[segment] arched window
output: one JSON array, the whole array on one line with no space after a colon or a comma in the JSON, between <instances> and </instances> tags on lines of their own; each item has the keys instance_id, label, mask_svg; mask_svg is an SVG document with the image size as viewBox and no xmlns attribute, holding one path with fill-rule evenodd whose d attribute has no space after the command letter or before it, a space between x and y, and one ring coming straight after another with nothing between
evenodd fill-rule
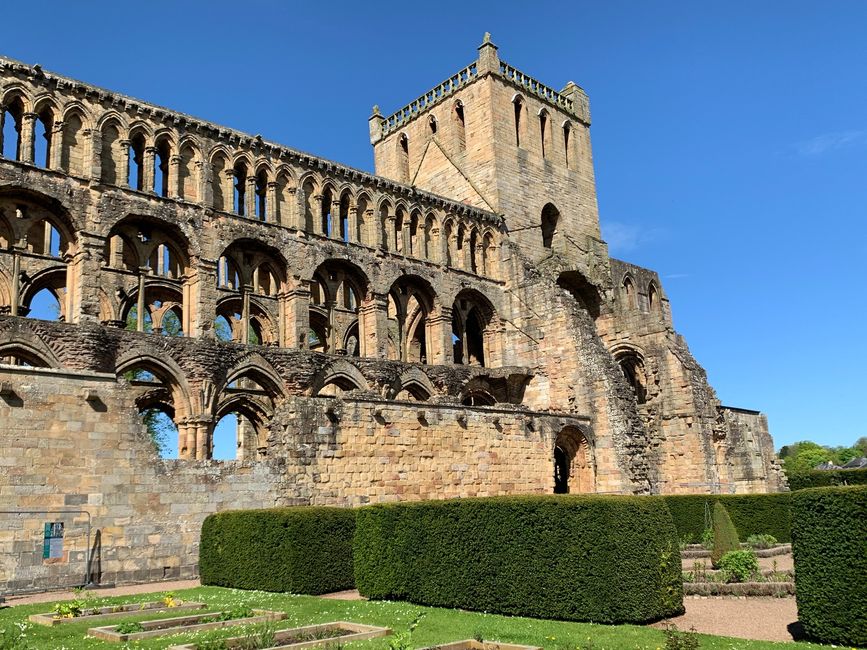
<instances>
[{"instance_id":1,"label":"arched window","mask_svg":"<svg viewBox=\"0 0 867 650\"><path fill-rule=\"evenodd\" d=\"M402 182L410 182L409 151L408 136L403 132L398 139L398 163Z\"/></svg>"},{"instance_id":2,"label":"arched window","mask_svg":"<svg viewBox=\"0 0 867 650\"><path fill-rule=\"evenodd\" d=\"M618 363L628 384L631 386L635 394L637 404L641 405L647 402L648 395L647 384L647 379L643 357L637 352L633 350L624 350L615 354L615 359Z\"/></svg>"},{"instance_id":3,"label":"arched window","mask_svg":"<svg viewBox=\"0 0 867 650\"><path fill-rule=\"evenodd\" d=\"M348 242L352 240L351 232L350 217L349 213L350 209L350 196L347 190L341 196L339 207L339 219L340 239L345 242Z\"/></svg>"},{"instance_id":4,"label":"arched window","mask_svg":"<svg viewBox=\"0 0 867 650\"><path fill-rule=\"evenodd\" d=\"M563 124L563 135L564 149L565 165L568 169L570 166L570 143L571 129L571 125L568 121Z\"/></svg>"},{"instance_id":5,"label":"arched window","mask_svg":"<svg viewBox=\"0 0 867 650\"><path fill-rule=\"evenodd\" d=\"M464 151L466 147L466 131L464 107L463 103L459 100L455 102L454 109L454 120L456 133L457 147L458 151Z\"/></svg>"},{"instance_id":6,"label":"arched window","mask_svg":"<svg viewBox=\"0 0 867 650\"><path fill-rule=\"evenodd\" d=\"M102 129L100 162L101 166L101 179L102 183L112 185L118 185L123 177L123 154L121 144L121 138L118 126L115 122L108 122Z\"/></svg>"},{"instance_id":7,"label":"arched window","mask_svg":"<svg viewBox=\"0 0 867 650\"><path fill-rule=\"evenodd\" d=\"M132 136L129 147L129 166L127 179L130 188L141 191L144 187L144 169L145 139L143 134L140 132Z\"/></svg>"},{"instance_id":8,"label":"arched window","mask_svg":"<svg viewBox=\"0 0 867 650\"><path fill-rule=\"evenodd\" d=\"M20 97L16 97L3 106L2 119L2 154L5 159L21 161L23 159L22 140L24 105Z\"/></svg>"},{"instance_id":9,"label":"arched window","mask_svg":"<svg viewBox=\"0 0 867 650\"><path fill-rule=\"evenodd\" d=\"M357 356L361 353L360 348L364 333L363 326L359 321L360 302L367 291L368 279L360 269L351 263L339 260L327 260L317 268L310 284L311 289L309 315L311 333L308 339L308 347L320 352L343 353ZM352 351L345 347L349 344L355 345Z\"/></svg>"},{"instance_id":10,"label":"arched window","mask_svg":"<svg viewBox=\"0 0 867 650\"><path fill-rule=\"evenodd\" d=\"M647 291L648 301L648 309L649 313L654 313L659 311L659 301L658 292L653 282L651 282L648 287L648 293Z\"/></svg>"},{"instance_id":11,"label":"arched window","mask_svg":"<svg viewBox=\"0 0 867 650\"><path fill-rule=\"evenodd\" d=\"M541 152L544 159L546 156L546 150L548 135L548 124L549 118L547 110L543 109L539 113Z\"/></svg>"},{"instance_id":12,"label":"arched window","mask_svg":"<svg viewBox=\"0 0 867 650\"><path fill-rule=\"evenodd\" d=\"M179 454L179 431L168 408L163 405L153 405L141 409L139 414L157 454L161 459L177 459Z\"/></svg>"},{"instance_id":13,"label":"arched window","mask_svg":"<svg viewBox=\"0 0 867 650\"><path fill-rule=\"evenodd\" d=\"M211 185L213 201L213 206L215 210L226 211L229 209L229 200L231 197L227 196L224 187L224 180L228 163L226 158L223 154L219 153L212 158L212 174Z\"/></svg>"},{"instance_id":14,"label":"arched window","mask_svg":"<svg viewBox=\"0 0 867 650\"><path fill-rule=\"evenodd\" d=\"M210 453L210 458L214 460L235 460L239 458L243 431L241 430L252 426L244 416L232 411L220 418L214 428Z\"/></svg>"},{"instance_id":15,"label":"arched window","mask_svg":"<svg viewBox=\"0 0 867 650\"><path fill-rule=\"evenodd\" d=\"M178 185L180 192L180 197L187 201L192 202L198 201L198 178L196 166L196 152L192 146L188 144L182 147L180 154L180 159L178 169L179 176Z\"/></svg>"},{"instance_id":16,"label":"arched window","mask_svg":"<svg viewBox=\"0 0 867 650\"><path fill-rule=\"evenodd\" d=\"M255 189L256 195L256 219L263 221L268 221L267 191L268 181L265 169L259 171L256 177L256 185Z\"/></svg>"},{"instance_id":17,"label":"arched window","mask_svg":"<svg viewBox=\"0 0 867 650\"><path fill-rule=\"evenodd\" d=\"M243 161L238 161L233 170L233 204L234 212L240 216L246 216L246 204L247 168Z\"/></svg>"},{"instance_id":18,"label":"arched window","mask_svg":"<svg viewBox=\"0 0 867 650\"><path fill-rule=\"evenodd\" d=\"M52 139L54 124L54 116L53 112L49 106L44 106L37 114L37 119L35 123L34 144L34 160L35 164L51 169Z\"/></svg>"},{"instance_id":19,"label":"arched window","mask_svg":"<svg viewBox=\"0 0 867 650\"><path fill-rule=\"evenodd\" d=\"M333 207L333 196L330 188L326 188L322 195L321 200L320 223L320 233L328 237L333 236L334 228L333 217L332 213Z\"/></svg>"},{"instance_id":20,"label":"arched window","mask_svg":"<svg viewBox=\"0 0 867 650\"><path fill-rule=\"evenodd\" d=\"M636 307L636 297L634 284L631 279L627 276L623 281L624 303L628 309L632 309Z\"/></svg>"},{"instance_id":21,"label":"arched window","mask_svg":"<svg viewBox=\"0 0 867 650\"><path fill-rule=\"evenodd\" d=\"M392 285L389 294L388 318L390 358L411 363L427 363L430 357L428 323L429 316L433 308L435 295L431 286L424 280L416 276L403 276Z\"/></svg>"},{"instance_id":22,"label":"arched window","mask_svg":"<svg viewBox=\"0 0 867 650\"><path fill-rule=\"evenodd\" d=\"M513 101L514 113L514 118L515 138L516 146L521 147L522 114L524 105L523 99L519 96L516 96Z\"/></svg>"},{"instance_id":23,"label":"arched window","mask_svg":"<svg viewBox=\"0 0 867 650\"><path fill-rule=\"evenodd\" d=\"M431 115L428 120L428 124L429 130L431 136L435 136L437 133L438 124L435 116Z\"/></svg>"},{"instance_id":24,"label":"arched window","mask_svg":"<svg viewBox=\"0 0 867 650\"><path fill-rule=\"evenodd\" d=\"M552 248L554 237L556 233L560 215L558 210L553 204L549 203L544 206L541 216L541 226L543 246L548 249Z\"/></svg>"},{"instance_id":25,"label":"arched window","mask_svg":"<svg viewBox=\"0 0 867 650\"><path fill-rule=\"evenodd\" d=\"M63 126L61 156L61 166L62 170L73 176L83 176L85 169L85 145L83 132L84 128L82 118L74 112L66 116Z\"/></svg>"},{"instance_id":26,"label":"arched window","mask_svg":"<svg viewBox=\"0 0 867 650\"><path fill-rule=\"evenodd\" d=\"M452 307L452 335L454 364L485 366L489 344L486 340L491 335L490 326L495 315L494 309L485 298L476 292L466 290L459 293Z\"/></svg>"},{"instance_id":27,"label":"arched window","mask_svg":"<svg viewBox=\"0 0 867 650\"><path fill-rule=\"evenodd\" d=\"M168 197L170 188L169 169L171 153L171 147L168 138L163 137L157 143L155 150L155 163L154 192L163 197Z\"/></svg>"}]
</instances>

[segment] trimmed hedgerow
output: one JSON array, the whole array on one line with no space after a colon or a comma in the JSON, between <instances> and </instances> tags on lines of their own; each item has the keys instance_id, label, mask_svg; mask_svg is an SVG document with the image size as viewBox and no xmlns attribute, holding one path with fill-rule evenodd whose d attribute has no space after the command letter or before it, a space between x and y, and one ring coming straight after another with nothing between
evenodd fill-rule
<instances>
[{"instance_id":1,"label":"trimmed hedgerow","mask_svg":"<svg viewBox=\"0 0 867 650\"><path fill-rule=\"evenodd\" d=\"M705 503L713 509L713 504L718 501L723 504L730 516L741 540L755 534L768 534L774 536L780 543L791 542L791 522L790 505L791 493L773 493L768 494L722 495L672 495L663 497L671 513L681 539L688 536L696 542L700 541L705 527Z\"/></svg>"},{"instance_id":2,"label":"trimmed hedgerow","mask_svg":"<svg viewBox=\"0 0 867 650\"><path fill-rule=\"evenodd\" d=\"M796 595L799 619L808 635L823 642L856 646L867 646L867 509L867 486L807 489L795 493L792 500L793 520L793 543Z\"/></svg>"},{"instance_id":3,"label":"trimmed hedgerow","mask_svg":"<svg viewBox=\"0 0 867 650\"><path fill-rule=\"evenodd\" d=\"M787 478L791 491L817 487L854 485L867 485L867 469L849 469L847 470L814 470L805 472L788 474Z\"/></svg>"},{"instance_id":4,"label":"trimmed hedgerow","mask_svg":"<svg viewBox=\"0 0 867 650\"><path fill-rule=\"evenodd\" d=\"M202 527L199 564L202 584L277 592L318 594L354 588L352 544L355 522L355 511L350 509L319 507L293 507L289 508L222 512L206 517Z\"/></svg>"},{"instance_id":5,"label":"trimmed hedgerow","mask_svg":"<svg viewBox=\"0 0 867 650\"><path fill-rule=\"evenodd\" d=\"M500 497L373 505L357 510L355 545L356 586L368 598L403 600L421 604L541 618L590 621L603 623L644 622L683 612L683 590L676 530L664 502L658 497L572 496Z\"/></svg>"}]
</instances>

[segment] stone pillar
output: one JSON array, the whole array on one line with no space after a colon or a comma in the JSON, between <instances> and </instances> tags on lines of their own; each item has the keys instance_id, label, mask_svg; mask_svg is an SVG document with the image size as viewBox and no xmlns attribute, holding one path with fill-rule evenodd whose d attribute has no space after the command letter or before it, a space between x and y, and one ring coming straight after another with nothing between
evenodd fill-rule
<instances>
[{"instance_id":1,"label":"stone pillar","mask_svg":"<svg viewBox=\"0 0 867 650\"><path fill-rule=\"evenodd\" d=\"M34 160L34 135L35 131L34 127L37 119L37 115L31 112L23 113L21 124L21 129L20 138L21 148L19 154L20 161L33 164Z\"/></svg>"},{"instance_id":2,"label":"stone pillar","mask_svg":"<svg viewBox=\"0 0 867 650\"><path fill-rule=\"evenodd\" d=\"M414 253L412 244L411 227L411 217L408 216L403 219L401 231L399 235L401 238L401 251L404 256L409 256Z\"/></svg>"},{"instance_id":3,"label":"stone pillar","mask_svg":"<svg viewBox=\"0 0 867 650\"><path fill-rule=\"evenodd\" d=\"M56 170L63 170L63 147L64 149L63 135L64 123L60 121L53 123L51 138L51 149L49 153L50 159L49 168ZM31 150L31 159L33 154ZM31 148L33 146L31 141Z\"/></svg>"},{"instance_id":4,"label":"stone pillar","mask_svg":"<svg viewBox=\"0 0 867 650\"><path fill-rule=\"evenodd\" d=\"M363 224L359 224L359 242L369 246L377 248L380 246L379 233L380 229L375 218L375 211L371 208L364 212Z\"/></svg>"},{"instance_id":5,"label":"stone pillar","mask_svg":"<svg viewBox=\"0 0 867 650\"><path fill-rule=\"evenodd\" d=\"M331 206L331 238L339 240L342 240L341 233L341 206L339 200L333 200Z\"/></svg>"},{"instance_id":6,"label":"stone pillar","mask_svg":"<svg viewBox=\"0 0 867 650\"><path fill-rule=\"evenodd\" d=\"M307 349L308 347L310 297L309 281L295 277L295 288L288 290L285 294L285 314L284 319L285 345L292 348Z\"/></svg>"},{"instance_id":7,"label":"stone pillar","mask_svg":"<svg viewBox=\"0 0 867 650\"><path fill-rule=\"evenodd\" d=\"M223 185L223 194L224 204L222 208L225 211L230 213L235 211L234 202L234 170L230 168L223 170L224 179L222 179Z\"/></svg>"},{"instance_id":8,"label":"stone pillar","mask_svg":"<svg viewBox=\"0 0 867 650\"><path fill-rule=\"evenodd\" d=\"M386 231L385 235L386 249L392 252L398 252L397 244L396 215L390 214L386 218Z\"/></svg>"},{"instance_id":9,"label":"stone pillar","mask_svg":"<svg viewBox=\"0 0 867 650\"><path fill-rule=\"evenodd\" d=\"M429 260L438 264L443 264L444 260L442 246L441 230L435 227L430 230L430 239L428 242L428 246L427 255Z\"/></svg>"},{"instance_id":10,"label":"stone pillar","mask_svg":"<svg viewBox=\"0 0 867 650\"><path fill-rule=\"evenodd\" d=\"M386 359L387 355L388 319L388 294L371 293L366 296L359 309L359 336L360 356L365 357Z\"/></svg>"},{"instance_id":11,"label":"stone pillar","mask_svg":"<svg viewBox=\"0 0 867 650\"><path fill-rule=\"evenodd\" d=\"M182 189L180 185L181 182L180 171L181 156L177 155L172 155L170 158L168 168L168 181L167 185L168 189L168 195L170 198L177 199L182 196Z\"/></svg>"},{"instance_id":12,"label":"stone pillar","mask_svg":"<svg viewBox=\"0 0 867 650\"><path fill-rule=\"evenodd\" d=\"M96 322L100 321L100 314L101 306L99 296L103 277L101 271L102 258L106 242L106 238L91 233L79 232L78 253L74 256L75 264L71 275L74 283L73 312L76 316L76 322L87 321Z\"/></svg>"},{"instance_id":13,"label":"stone pillar","mask_svg":"<svg viewBox=\"0 0 867 650\"><path fill-rule=\"evenodd\" d=\"M120 143L122 153L121 158L122 169L118 171L118 185L122 187L132 187L129 183L130 155L130 151L131 141L127 139L122 139Z\"/></svg>"},{"instance_id":14,"label":"stone pillar","mask_svg":"<svg viewBox=\"0 0 867 650\"><path fill-rule=\"evenodd\" d=\"M144 319L145 311L145 277L149 270L147 267L140 267L139 269L137 303L137 317L136 330L143 333L145 321Z\"/></svg>"},{"instance_id":15,"label":"stone pillar","mask_svg":"<svg viewBox=\"0 0 867 650\"><path fill-rule=\"evenodd\" d=\"M91 164L89 167L89 177L100 182L102 179L102 162L101 158L102 152L102 132L98 130L92 130L91 147Z\"/></svg>"},{"instance_id":16,"label":"stone pillar","mask_svg":"<svg viewBox=\"0 0 867 650\"><path fill-rule=\"evenodd\" d=\"M204 415L189 419L191 425L194 433L195 448L195 460L205 460L212 457L214 421L212 417Z\"/></svg>"},{"instance_id":17,"label":"stone pillar","mask_svg":"<svg viewBox=\"0 0 867 650\"><path fill-rule=\"evenodd\" d=\"M216 306L218 293L216 285L217 273L217 261L193 258L190 265L192 272L188 281L190 286L190 304L183 307L191 311L190 318L191 327L188 335L213 338L213 326L216 315Z\"/></svg>"},{"instance_id":18,"label":"stone pillar","mask_svg":"<svg viewBox=\"0 0 867 650\"><path fill-rule=\"evenodd\" d=\"M433 365L442 365L454 363L452 336L452 309L442 305L436 312L432 312L427 318L428 328L428 344L430 355L427 363Z\"/></svg>"},{"instance_id":19,"label":"stone pillar","mask_svg":"<svg viewBox=\"0 0 867 650\"><path fill-rule=\"evenodd\" d=\"M14 316L18 316L18 311L20 299L20 253L17 247L13 250L13 266L12 279L11 296L10 315Z\"/></svg>"},{"instance_id":20,"label":"stone pillar","mask_svg":"<svg viewBox=\"0 0 867 650\"><path fill-rule=\"evenodd\" d=\"M144 150L142 165L143 165L142 178L143 178L142 191L156 192L157 190L154 186L155 178L155 174L154 170L155 164L156 149L152 146L147 146Z\"/></svg>"},{"instance_id":21,"label":"stone pillar","mask_svg":"<svg viewBox=\"0 0 867 650\"><path fill-rule=\"evenodd\" d=\"M313 204L311 209L313 213L312 216L313 223L311 224L311 231L314 233L327 235L327 232L323 232L324 218L323 220L322 212L323 196L318 194L313 196Z\"/></svg>"},{"instance_id":22,"label":"stone pillar","mask_svg":"<svg viewBox=\"0 0 867 650\"><path fill-rule=\"evenodd\" d=\"M256 187L256 178L254 174L245 178L245 195L244 199L245 211L245 216L252 219L256 219L256 204L257 200Z\"/></svg>"},{"instance_id":23,"label":"stone pillar","mask_svg":"<svg viewBox=\"0 0 867 650\"><path fill-rule=\"evenodd\" d=\"M363 240L363 237L361 236L358 224L358 209L357 205L352 205L349 209L347 223L347 231L348 229L347 241L352 242L359 242Z\"/></svg>"},{"instance_id":24,"label":"stone pillar","mask_svg":"<svg viewBox=\"0 0 867 650\"><path fill-rule=\"evenodd\" d=\"M241 338L241 343L248 344L250 337L250 295L253 289L251 285L245 284L242 289L242 307Z\"/></svg>"},{"instance_id":25,"label":"stone pillar","mask_svg":"<svg viewBox=\"0 0 867 650\"><path fill-rule=\"evenodd\" d=\"M263 216L263 220L280 223L280 219L277 208L278 203L277 194L278 185L276 181L270 181L267 183L266 204L266 212Z\"/></svg>"}]
</instances>

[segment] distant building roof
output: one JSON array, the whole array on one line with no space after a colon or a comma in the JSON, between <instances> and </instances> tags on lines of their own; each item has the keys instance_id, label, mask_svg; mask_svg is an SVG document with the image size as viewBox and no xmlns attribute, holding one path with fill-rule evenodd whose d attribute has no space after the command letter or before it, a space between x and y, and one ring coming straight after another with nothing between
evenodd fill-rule
<instances>
[{"instance_id":1,"label":"distant building roof","mask_svg":"<svg viewBox=\"0 0 867 650\"><path fill-rule=\"evenodd\" d=\"M859 458L855 458L843 465L843 469L850 469L867 468L867 457L861 457Z\"/></svg>"},{"instance_id":2,"label":"distant building roof","mask_svg":"<svg viewBox=\"0 0 867 650\"><path fill-rule=\"evenodd\" d=\"M816 470L832 470L841 469L841 467L829 461L825 461L814 468Z\"/></svg>"}]
</instances>

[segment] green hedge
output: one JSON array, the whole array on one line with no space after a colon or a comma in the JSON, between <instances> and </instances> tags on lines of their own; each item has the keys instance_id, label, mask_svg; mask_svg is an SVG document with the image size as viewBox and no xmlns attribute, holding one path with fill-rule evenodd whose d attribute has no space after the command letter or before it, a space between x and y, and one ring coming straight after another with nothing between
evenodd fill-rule
<instances>
[{"instance_id":1,"label":"green hedge","mask_svg":"<svg viewBox=\"0 0 867 650\"><path fill-rule=\"evenodd\" d=\"M722 495L673 495L663 497L671 513L680 538L690 535L693 541L698 542L705 527L705 502L712 510L715 502L719 501L724 505L742 540L754 534L771 534L780 542L791 542L790 493L773 493L768 494Z\"/></svg>"},{"instance_id":2,"label":"green hedge","mask_svg":"<svg viewBox=\"0 0 867 650\"><path fill-rule=\"evenodd\" d=\"M800 621L809 636L826 643L843 644L847 646L867 646L867 486L818 488L799 491L793 495L793 547L797 606Z\"/></svg>"},{"instance_id":3,"label":"green hedge","mask_svg":"<svg viewBox=\"0 0 867 650\"><path fill-rule=\"evenodd\" d=\"M355 572L357 589L368 598L403 600L421 604L541 618L591 621L603 623L644 622L683 612L681 570L675 526L661 497L547 496L501 497L386 504L364 507L357 511L355 546Z\"/></svg>"},{"instance_id":4,"label":"green hedge","mask_svg":"<svg viewBox=\"0 0 867 650\"><path fill-rule=\"evenodd\" d=\"M816 487L854 485L867 485L867 469L850 469L848 470L816 470L800 473L788 474L788 480L791 491Z\"/></svg>"},{"instance_id":5,"label":"green hedge","mask_svg":"<svg viewBox=\"0 0 867 650\"><path fill-rule=\"evenodd\" d=\"M354 588L352 544L355 522L355 511L351 509L318 507L295 507L291 508L223 512L206 517L202 527L199 564L202 584L280 592L318 594Z\"/></svg>"}]
</instances>

